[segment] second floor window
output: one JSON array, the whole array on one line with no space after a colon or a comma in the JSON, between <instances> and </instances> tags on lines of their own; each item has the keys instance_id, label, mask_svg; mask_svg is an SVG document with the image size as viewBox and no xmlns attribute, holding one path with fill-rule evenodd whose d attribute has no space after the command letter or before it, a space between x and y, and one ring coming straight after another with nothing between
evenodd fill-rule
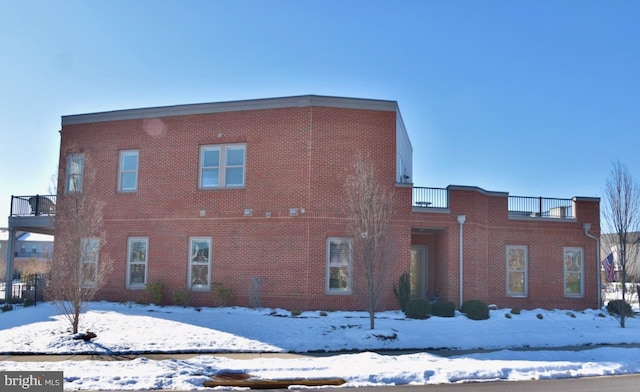
<instances>
[{"instance_id":1,"label":"second floor window","mask_svg":"<svg viewBox=\"0 0 640 392\"><path fill-rule=\"evenodd\" d=\"M137 189L138 166L139 154L139 150L120 151L118 187L118 191L123 192L135 192Z\"/></svg>"},{"instance_id":2,"label":"second floor window","mask_svg":"<svg viewBox=\"0 0 640 392\"><path fill-rule=\"evenodd\" d=\"M66 174L65 182L66 187L65 188L67 193L73 193L82 192L83 174L84 158L84 154L80 153L75 153L67 156Z\"/></svg>"},{"instance_id":3,"label":"second floor window","mask_svg":"<svg viewBox=\"0 0 640 392\"><path fill-rule=\"evenodd\" d=\"M245 185L245 158L246 146L242 144L234 144L230 145L213 145L201 146L200 151L199 180L199 187L203 189L242 187Z\"/></svg>"}]
</instances>

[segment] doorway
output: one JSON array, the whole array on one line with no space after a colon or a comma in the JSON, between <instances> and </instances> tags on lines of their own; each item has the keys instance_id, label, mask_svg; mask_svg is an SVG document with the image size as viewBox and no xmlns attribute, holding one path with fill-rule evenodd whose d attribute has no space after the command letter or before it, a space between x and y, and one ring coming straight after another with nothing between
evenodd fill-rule
<instances>
[{"instance_id":1,"label":"doorway","mask_svg":"<svg viewBox=\"0 0 640 392\"><path fill-rule=\"evenodd\" d=\"M410 281L410 293L412 298L427 299L428 290L427 259L428 261L427 252L427 247L423 245L414 245L411 249Z\"/></svg>"}]
</instances>

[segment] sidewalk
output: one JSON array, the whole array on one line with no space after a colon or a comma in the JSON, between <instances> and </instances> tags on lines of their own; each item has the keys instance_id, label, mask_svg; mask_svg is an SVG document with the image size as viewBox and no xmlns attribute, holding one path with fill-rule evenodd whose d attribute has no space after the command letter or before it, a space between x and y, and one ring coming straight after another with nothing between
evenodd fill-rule
<instances>
[{"instance_id":1,"label":"sidewalk","mask_svg":"<svg viewBox=\"0 0 640 392\"><path fill-rule=\"evenodd\" d=\"M106 354L0 354L0 361L27 362L50 362L71 360L76 361L86 361L90 360L103 361L127 361L139 358L146 358L152 360L169 360L173 359L186 360L202 356L211 356L242 360L261 358L279 358L288 359L318 357L325 357L355 353L361 351L341 351L339 352L309 352L303 353L269 352L265 353L215 352L171 353L130 353ZM420 353L427 353L443 357L460 356L469 354L493 352L505 350L518 351L578 351L589 350L602 347L629 348L640 348L640 344L608 344L604 345L587 345L577 346L510 348L463 350L449 349L425 350L369 350L382 355L400 355Z\"/></svg>"}]
</instances>

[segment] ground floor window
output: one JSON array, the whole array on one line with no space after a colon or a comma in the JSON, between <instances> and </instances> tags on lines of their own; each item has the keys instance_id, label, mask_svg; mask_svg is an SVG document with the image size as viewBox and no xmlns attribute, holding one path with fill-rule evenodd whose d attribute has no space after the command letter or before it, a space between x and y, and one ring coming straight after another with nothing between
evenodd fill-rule
<instances>
[{"instance_id":1,"label":"ground floor window","mask_svg":"<svg viewBox=\"0 0 640 392\"><path fill-rule=\"evenodd\" d=\"M564 293L565 297L584 297L584 260L583 249L581 248L566 247L564 250Z\"/></svg>"},{"instance_id":2,"label":"ground floor window","mask_svg":"<svg viewBox=\"0 0 640 392\"><path fill-rule=\"evenodd\" d=\"M90 287L95 287L97 282L97 277L99 253L99 238L82 238L81 241L80 257L81 263L81 272L80 281L81 287L89 288Z\"/></svg>"},{"instance_id":3,"label":"ground floor window","mask_svg":"<svg viewBox=\"0 0 640 392\"><path fill-rule=\"evenodd\" d=\"M144 237L130 237L128 241L127 270L127 288L136 289L144 288L147 282L147 271L148 249L148 238Z\"/></svg>"},{"instance_id":4,"label":"ground floor window","mask_svg":"<svg viewBox=\"0 0 640 392\"><path fill-rule=\"evenodd\" d=\"M211 238L207 237L191 237L190 240L189 267L189 276L190 288L193 290L206 290L210 289L211 244Z\"/></svg>"},{"instance_id":5,"label":"ground floor window","mask_svg":"<svg viewBox=\"0 0 640 392\"><path fill-rule=\"evenodd\" d=\"M330 294L351 294L352 288L352 244L351 239L332 237L327 239L326 244L326 292Z\"/></svg>"},{"instance_id":6,"label":"ground floor window","mask_svg":"<svg viewBox=\"0 0 640 392\"><path fill-rule=\"evenodd\" d=\"M526 297L528 293L528 247L523 245L508 245L506 248L506 292L507 296L520 297Z\"/></svg>"}]
</instances>

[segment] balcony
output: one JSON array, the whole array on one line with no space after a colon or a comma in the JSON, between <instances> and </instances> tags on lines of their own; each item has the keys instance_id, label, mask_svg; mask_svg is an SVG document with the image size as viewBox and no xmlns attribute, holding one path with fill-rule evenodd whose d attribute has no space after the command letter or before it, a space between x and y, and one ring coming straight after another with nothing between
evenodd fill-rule
<instances>
[{"instance_id":1,"label":"balcony","mask_svg":"<svg viewBox=\"0 0 640 392\"><path fill-rule=\"evenodd\" d=\"M56 209L56 195L30 195L28 196L12 196L9 220L9 228L18 231L22 231L39 233L44 234L53 234Z\"/></svg>"},{"instance_id":2,"label":"balcony","mask_svg":"<svg viewBox=\"0 0 640 392\"><path fill-rule=\"evenodd\" d=\"M508 217L518 219L518 218L527 219L534 218L555 219L575 219L575 213L574 200L572 199L518 196L509 196L505 193L489 192L496 195L505 195L507 198L507 207ZM413 187L412 206L416 211L435 212L449 209L449 196L450 192L449 188ZM472 189L478 190L479 188L468 187Z\"/></svg>"}]
</instances>

